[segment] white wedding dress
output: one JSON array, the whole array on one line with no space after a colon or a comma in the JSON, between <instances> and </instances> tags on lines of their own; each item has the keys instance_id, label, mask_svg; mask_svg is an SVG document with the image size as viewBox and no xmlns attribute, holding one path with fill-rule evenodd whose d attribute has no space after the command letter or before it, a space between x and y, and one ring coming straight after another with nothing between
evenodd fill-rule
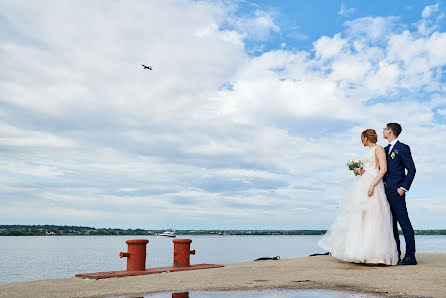
<instances>
[{"instance_id":1,"label":"white wedding dress","mask_svg":"<svg viewBox=\"0 0 446 298\"><path fill-rule=\"evenodd\" d=\"M375 186L373 195L368 198L368 190L372 182L377 175L379 171L375 161L375 145L363 158L363 167L366 172L361 176L357 176L354 182L346 192L339 204L339 213L331 227L318 243L318 246L326 251L330 252L332 256L347 262L379 264L396 265L398 261L398 254L393 234L393 225L390 207L385 194L384 185L382 180Z\"/></svg>"}]
</instances>

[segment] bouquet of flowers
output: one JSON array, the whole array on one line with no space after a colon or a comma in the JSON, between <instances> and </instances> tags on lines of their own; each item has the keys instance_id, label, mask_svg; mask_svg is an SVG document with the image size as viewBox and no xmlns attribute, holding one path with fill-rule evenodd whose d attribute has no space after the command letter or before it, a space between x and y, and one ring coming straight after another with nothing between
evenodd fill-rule
<instances>
[{"instance_id":1,"label":"bouquet of flowers","mask_svg":"<svg viewBox=\"0 0 446 298\"><path fill-rule=\"evenodd\" d=\"M359 169L362 167L362 161L360 160L350 160L347 164L349 170L352 170L354 172L355 176L360 175ZM354 170L357 169L357 171Z\"/></svg>"}]
</instances>

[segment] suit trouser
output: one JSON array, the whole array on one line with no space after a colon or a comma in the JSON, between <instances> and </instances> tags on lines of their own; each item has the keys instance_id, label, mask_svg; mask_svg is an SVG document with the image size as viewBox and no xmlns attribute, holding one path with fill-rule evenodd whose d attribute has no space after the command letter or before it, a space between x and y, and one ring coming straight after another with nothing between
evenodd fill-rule
<instances>
[{"instance_id":1,"label":"suit trouser","mask_svg":"<svg viewBox=\"0 0 446 298\"><path fill-rule=\"evenodd\" d=\"M397 222L399 223L403 232L404 237L406 244L406 256L415 256L415 238L413 228L409 219L406 205L405 194L402 196L399 195L397 191L392 192L386 187L385 189L388 201L389 202L393 218L393 229L394 237L396 242L399 255L401 255L400 242L398 231L398 227Z\"/></svg>"}]
</instances>

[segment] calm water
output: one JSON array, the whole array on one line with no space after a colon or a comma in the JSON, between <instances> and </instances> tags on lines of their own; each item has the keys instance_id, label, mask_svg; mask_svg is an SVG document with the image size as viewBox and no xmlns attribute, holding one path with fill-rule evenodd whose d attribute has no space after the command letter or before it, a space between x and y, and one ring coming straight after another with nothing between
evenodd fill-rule
<instances>
[{"instance_id":1,"label":"calm water","mask_svg":"<svg viewBox=\"0 0 446 298\"><path fill-rule=\"evenodd\" d=\"M47 279L68 278L80 273L120 270L126 270L126 258L119 259L119 252L127 252L127 245L125 241L129 239L148 239L148 257L146 267L152 267L171 266L173 261L173 246L172 239L152 236L11 236L1 236L0 241L0 283L5 283ZM176 238L188 238L193 240L190 248L196 250L196 255L191 255L191 264L208 263L219 264L252 261L260 257L270 257L279 256L283 259L307 256L311 254L324 252L315 245L321 236L189 236ZM424 252L446 252L446 236L416 236L417 251Z\"/></svg>"},{"instance_id":2,"label":"calm water","mask_svg":"<svg viewBox=\"0 0 446 298\"><path fill-rule=\"evenodd\" d=\"M143 296L139 296L137 297L152 298L234 298L239 297L248 298L280 298L284 297L291 298L301 298L303 297L308 298L312 297L335 298L367 298L388 297L383 295L359 293L348 291L318 290L300 290L278 289L269 289L265 290L255 290L233 291L200 291L176 293L165 293L147 294ZM119 298L133 297L135 296L120 296Z\"/></svg>"}]
</instances>

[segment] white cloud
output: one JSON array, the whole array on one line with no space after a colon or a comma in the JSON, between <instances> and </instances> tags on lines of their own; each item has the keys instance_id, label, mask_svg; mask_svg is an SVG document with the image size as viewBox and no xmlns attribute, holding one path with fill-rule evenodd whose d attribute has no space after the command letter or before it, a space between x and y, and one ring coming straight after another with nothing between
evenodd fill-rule
<instances>
[{"instance_id":1,"label":"white cloud","mask_svg":"<svg viewBox=\"0 0 446 298\"><path fill-rule=\"evenodd\" d=\"M341 38L340 34L337 34L332 38L325 36L321 37L321 38L314 42L314 46L316 53L316 57L319 57L323 59L327 59L332 58L341 53L345 48L347 44L347 41Z\"/></svg>"},{"instance_id":2,"label":"white cloud","mask_svg":"<svg viewBox=\"0 0 446 298\"><path fill-rule=\"evenodd\" d=\"M338 15L344 16L345 17L349 17L353 15L355 11L355 8L347 8L345 4L343 3L342 2L340 10L338 11Z\"/></svg>"},{"instance_id":3,"label":"white cloud","mask_svg":"<svg viewBox=\"0 0 446 298\"><path fill-rule=\"evenodd\" d=\"M346 184L352 180L345 168L345 161L362 155L359 133L366 128L381 129L388 121L398 121L404 126L401 140L411 145L418 171L410 196L428 199L438 205L441 199L437 193L426 194L430 181L444 178L446 160L442 154L446 149L444 123L435 118L445 116L446 90L441 74L446 62L446 32L419 33L398 29L399 18L366 17L346 22L344 31L317 39L309 51L288 49L289 45L250 58L245 49L247 40L267 40L273 32L281 32L272 15L258 9L250 16L237 17L237 7L214 2L164 1L155 5L142 1L133 3L116 2L104 11L97 1L86 7L71 1L44 7L23 2L11 2L0 6L8 22L24 38L0 37L2 79L0 83L0 151L2 195L0 216L4 222L15 222L25 214L35 223L53 220L59 223L104 226L135 226L151 228L170 226L189 228L199 227L326 228ZM437 210L426 210L432 225L439 222ZM414 222L416 228L426 217L418 213ZM142 70L141 63L155 66L152 71ZM419 208L423 204L421 199L412 203L411 208ZM298 211L302 218L296 221Z\"/></svg>"},{"instance_id":4,"label":"white cloud","mask_svg":"<svg viewBox=\"0 0 446 298\"><path fill-rule=\"evenodd\" d=\"M431 17L431 15L439 10L439 3L436 4L428 6L426 6L423 10L421 15L423 18L427 18Z\"/></svg>"},{"instance_id":5,"label":"white cloud","mask_svg":"<svg viewBox=\"0 0 446 298\"><path fill-rule=\"evenodd\" d=\"M246 33L246 37L251 39L260 40L265 40L269 38L271 32L280 32L280 28L275 22L272 16L266 12L257 9L252 17L237 18L233 19L232 25L234 25L236 30Z\"/></svg>"},{"instance_id":6,"label":"white cloud","mask_svg":"<svg viewBox=\"0 0 446 298\"><path fill-rule=\"evenodd\" d=\"M11 147L25 147L29 148L38 147L72 147L76 146L76 142L70 139L58 136L54 134L48 132L44 132L29 130L24 130L6 123L0 123L0 145Z\"/></svg>"},{"instance_id":7,"label":"white cloud","mask_svg":"<svg viewBox=\"0 0 446 298\"><path fill-rule=\"evenodd\" d=\"M14 161L6 161L2 160L0 163L0 169L6 173L20 174L25 176L29 175L30 176L45 177L49 178L54 177L61 176L65 174L61 169L53 165L48 165L36 164Z\"/></svg>"},{"instance_id":8,"label":"white cloud","mask_svg":"<svg viewBox=\"0 0 446 298\"><path fill-rule=\"evenodd\" d=\"M386 38L386 36L392 33L395 25L399 18L397 17L363 17L350 21L346 21L345 24L347 31L349 35L353 35L357 38L361 37L366 39L369 42L373 42L377 40L381 40Z\"/></svg>"},{"instance_id":9,"label":"white cloud","mask_svg":"<svg viewBox=\"0 0 446 298\"><path fill-rule=\"evenodd\" d=\"M422 18L417 24L418 32L423 35L425 35L425 36L430 34L439 28L439 26L435 23L441 20L444 16L443 12L439 14L436 18L434 18L434 14L438 13L439 9L439 3L436 3L438 4L427 6L425 7L422 12Z\"/></svg>"}]
</instances>

